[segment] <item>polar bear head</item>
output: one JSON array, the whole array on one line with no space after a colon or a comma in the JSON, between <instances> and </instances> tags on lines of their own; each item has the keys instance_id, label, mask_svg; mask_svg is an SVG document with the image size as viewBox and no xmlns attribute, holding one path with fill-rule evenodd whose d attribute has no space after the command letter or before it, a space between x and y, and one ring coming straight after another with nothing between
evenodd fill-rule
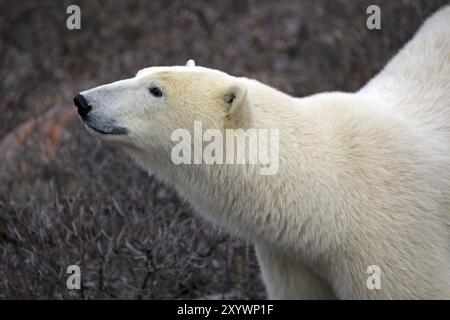
<instances>
[{"instance_id":1,"label":"polar bear head","mask_svg":"<svg viewBox=\"0 0 450 320\"><path fill-rule=\"evenodd\" d=\"M196 66L193 60L189 60L185 66L159 67L151 67L140 70L135 77L100 86L82 92L75 97L74 101L83 123L89 132L104 140L121 144L130 148L147 150L166 146L170 133L179 128L191 128L193 121L202 121L203 125L211 128L231 126L231 115L238 115L240 109L245 107L246 103L247 89L239 79L217 70Z\"/></svg>"},{"instance_id":2,"label":"polar bear head","mask_svg":"<svg viewBox=\"0 0 450 320\"><path fill-rule=\"evenodd\" d=\"M260 169L267 174L273 174L278 171L277 152L269 152L268 148L277 149L277 133L270 135L270 142L258 134L266 135L268 128L264 127L258 133L246 131L259 127L255 117L272 119L274 109L286 95L255 80L233 76L217 70L196 66L193 60L189 60L185 66L163 67L152 67L140 70L135 77L100 86L80 93L74 98L81 120L89 132L103 140L120 145L150 172L159 174L163 179L174 174L172 165L187 164L198 164L199 154L196 150L200 149L201 164L243 164L268 166L270 170ZM183 146L189 145L189 152L179 151L173 135L179 131L187 130L190 137L196 136L198 122L206 134L198 139L182 139ZM236 148L225 148L229 143L236 144ZM183 155L174 160L174 154ZM204 150L205 143L210 147ZM223 144L215 143L221 139ZM263 160L263 154L268 155ZM212 132L213 137L207 135Z\"/></svg>"}]
</instances>

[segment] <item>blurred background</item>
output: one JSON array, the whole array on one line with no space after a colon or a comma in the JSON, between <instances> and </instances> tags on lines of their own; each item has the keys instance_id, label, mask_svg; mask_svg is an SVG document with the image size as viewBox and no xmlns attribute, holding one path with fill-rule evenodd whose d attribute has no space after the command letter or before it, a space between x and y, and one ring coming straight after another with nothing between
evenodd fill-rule
<instances>
[{"instance_id":1,"label":"blurred background","mask_svg":"<svg viewBox=\"0 0 450 320\"><path fill-rule=\"evenodd\" d=\"M187 203L183 203L172 190L140 170L124 153L89 136L79 123L72 100L76 92L109 82L131 77L141 68L156 65L181 65L191 58L199 65L222 70L231 74L255 78L293 95L302 96L329 90L355 91L381 69L384 65L414 33L426 17L449 1L427 0L351 1L347 0L283 1L155 1L54 1L0 0L0 299L220 299L225 298L262 299L266 297L253 250L249 244L228 236L195 215ZM66 268L74 263L81 267L82 290L68 290ZM371 3L381 7L381 30L368 30L366 9ZM81 10L81 30L67 30L67 6L77 4Z\"/></svg>"}]
</instances>

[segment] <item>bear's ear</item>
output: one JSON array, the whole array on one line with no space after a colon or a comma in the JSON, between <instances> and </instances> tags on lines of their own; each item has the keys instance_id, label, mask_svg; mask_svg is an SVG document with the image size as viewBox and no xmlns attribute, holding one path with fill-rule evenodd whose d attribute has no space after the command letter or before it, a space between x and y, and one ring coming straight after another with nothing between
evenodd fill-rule
<instances>
[{"instance_id":1,"label":"bear's ear","mask_svg":"<svg viewBox=\"0 0 450 320\"><path fill-rule=\"evenodd\" d=\"M190 67L195 67L196 65L194 60L193 59L189 59L186 63L185 66Z\"/></svg>"},{"instance_id":2,"label":"bear's ear","mask_svg":"<svg viewBox=\"0 0 450 320\"><path fill-rule=\"evenodd\" d=\"M247 96L247 90L246 86L240 83L236 83L227 88L224 96L224 100L228 115L228 118L237 124L239 123L242 124L249 121L250 111Z\"/></svg>"}]
</instances>

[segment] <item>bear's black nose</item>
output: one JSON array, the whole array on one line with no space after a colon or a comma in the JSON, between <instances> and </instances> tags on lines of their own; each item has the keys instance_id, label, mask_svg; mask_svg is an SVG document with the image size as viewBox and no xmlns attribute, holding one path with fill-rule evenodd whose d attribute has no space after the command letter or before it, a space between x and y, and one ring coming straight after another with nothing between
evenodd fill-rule
<instances>
[{"instance_id":1,"label":"bear's black nose","mask_svg":"<svg viewBox=\"0 0 450 320\"><path fill-rule=\"evenodd\" d=\"M78 109L78 112L81 117L84 117L89 113L92 108L90 105L89 106L83 95L79 94L77 94L74 98L74 103Z\"/></svg>"}]
</instances>

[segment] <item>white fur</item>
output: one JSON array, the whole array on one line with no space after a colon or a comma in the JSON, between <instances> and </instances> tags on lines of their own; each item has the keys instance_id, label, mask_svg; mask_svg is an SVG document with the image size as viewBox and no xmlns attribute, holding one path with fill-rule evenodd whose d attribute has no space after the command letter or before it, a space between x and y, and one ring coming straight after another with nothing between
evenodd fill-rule
<instances>
[{"instance_id":1,"label":"white fur","mask_svg":"<svg viewBox=\"0 0 450 320\"><path fill-rule=\"evenodd\" d=\"M97 123L109 119L130 130L128 135L98 135L103 139L120 144L148 170L176 188L201 214L230 231L248 239L255 244L264 279L270 298L410 299L450 298L450 5L429 18L413 38L385 68L362 89L355 93L330 92L303 98L294 98L256 81L197 66L191 62L182 67L155 67L141 70L135 78L96 88L82 93L94 108L90 115ZM178 128L192 129L194 120L202 121L205 128L276 128L280 130L280 166L278 175L263 177L255 167L241 165L173 165L169 155L174 143L169 140L172 131ZM380 290L369 290L366 286L368 265L378 265L382 269ZM231 89L241 97L230 109L225 98ZM147 89L152 86L159 86L165 94L160 98L151 96Z\"/></svg>"}]
</instances>

